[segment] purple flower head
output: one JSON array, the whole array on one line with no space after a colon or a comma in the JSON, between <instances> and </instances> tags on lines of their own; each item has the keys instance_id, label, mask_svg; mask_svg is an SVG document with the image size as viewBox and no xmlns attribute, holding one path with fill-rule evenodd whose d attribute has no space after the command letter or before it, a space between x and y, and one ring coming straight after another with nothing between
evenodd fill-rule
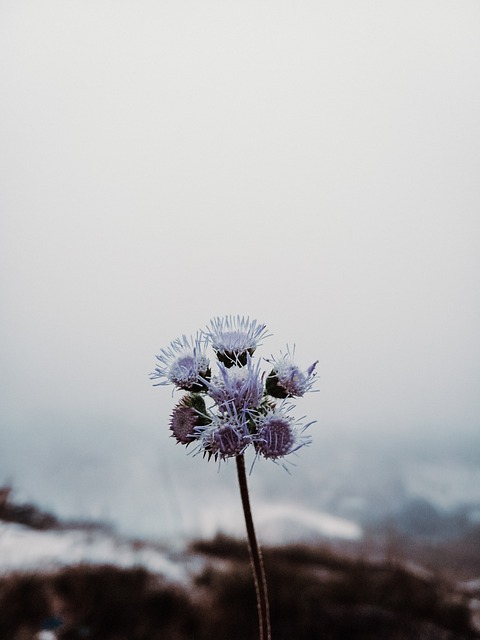
<instances>
[{"instance_id":1,"label":"purple flower head","mask_svg":"<svg viewBox=\"0 0 480 640\"><path fill-rule=\"evenodd\" d=\"M204 453L211 457L219 458L223 460L229 457L234 457L242 454L252 441L245 415L233 408L228 406L226 411L220 415L214 417L210 425L202 432L201 439L201 447Z\"/></svg>"},{"instance_id":2,"label":"purple flower head","mask_svg":"<svg viewBox=\"0 0 480 640\"><path fill-rule=\"evenodd\" d=\"M250 356L248 355L246 366L232 366L228 367L220 362L219 367L220 375L213 378L209 381L205 381L208 395L215 401L221 411L225 411L227 407L233 407L238 411L246 411L258 408L263 400L264 390L263 378L260 372L259 363L254 367Z\"/></svg>"},{"instance_id":3,"label":"purple flower head","mask_svg":"<svg viewBox=\"0 0 480 640\"><path fill-rule=\"evenodd\" d=\"M179 388L189 391L197 392L206 389L200 378L208 380L211 374L209 360L204 352L204 346L198 334L195 338L188 338L184 335L173 341L168 348L162 349L156 357L160 364L151 375L151 379L160 379L157 385L173 384Z\"/></svg>"},{"instance_id":4,"label":"purple flower head","mask_svg":"<svg viewBox=\"0 0 480 640\"><path fill-rule=\"evenodd\" d=\"M265 415L260 417L257 424L257 432L255 436L254 443L257 453L268 459L276 460L296 451L303 446L310 444L312 438L302 435L303 431L312 423L302 426L300 421L295 421L292 417L288 415L281 408L270 411Z\"/></svg>"},{"instance_id":5,"label":"purple flower head","mask_svg":"<svg viewBox=\"0 0 480 640\"><path fill-rule=\"evenodd\" d=\"M282 354L279 359L272 358L266 361L273 365L273 369L268 376L266 382L266 390L269 395L276 398L301 397L308 391L310 391L315 381L316 375L315 369L318 361L314 362L304 373L293 361L292 356L287 346L287 354Z\"/></svg>"},{"instance_id":6,"label":"purple flower head","mask_svg":"<svg viewBox=\"0 0 480 640\"><path fill-rule=\"evenodd\" d=\"M250 320L250 317L236 316L215 317L211 320L210 325L203 333L211 344L218 358L226 367L236 366L246 366L249 355L251 357L262 339L268 336L267 330L265 324L258 324L256 320Z\"/></svg>"},{"instance_id":7,"label":"purple flower head","mask_svg":"<svg viewBox=\"0 0 480 640\"><path fill-rule=\"evenodd\" d=\"M209 423L209 420L206 414L206 409L204 399L198 394L191 394L183 397L177 405L173 409L170 421L170 429L172 432L172 437L175 437L178 443L187 445L193 441L199 438L199 428Z\"/></svg>"},{"instance_id":8,"label":"purple flower head","mask_svg":"<svg viewBox=\"0 0 480 640\"><path fill-rule=\"evenodd\" d=\"M270 374L261 369L262 359L254 360L254 353L261 340L268 335L266 326L246 316L213 317L206 329L190 337L183 336L173 341L156 356L158 363L151 377L157 386L170 384L187 392L172 410L169 423L171 435L179 443L186 446L194 442L195 452L220 460L242 456L251 445L255 452L255 459L261 456L276 462L310 443L310 437L303 434L309 425L293 418L289 412L295 407L284 399L302 396L314 386L317 361L305 370L301 370L294 361L295 349L288 349L278 357L263 359L270 364ZM218 369L213 377L206 351L211 346L217 357Z\"/></svg>"}]
</instances>

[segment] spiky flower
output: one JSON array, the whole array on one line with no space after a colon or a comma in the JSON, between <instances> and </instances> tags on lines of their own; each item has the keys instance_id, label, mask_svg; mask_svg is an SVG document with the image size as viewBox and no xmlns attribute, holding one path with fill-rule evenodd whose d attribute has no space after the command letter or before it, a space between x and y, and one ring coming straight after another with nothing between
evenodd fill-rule
<instances>
[{"instance_id":1,"label":"spiky flower","mask_svg":"<svg viewBox=\"0 0 480 640\"><path fill-rule=\"evenodd\" d=\"M195 338L188 338L184 335L172 341L169 347L161 350L156 357L160 364L151 375L151 379L159 379L158 385L165 385L171 383L183 390L196 392L206 389L201 379L208 380L211 374L209 360L204 351L205 347L198 333Z\"/></svg>"},{"instance_id":2,"label":"spiky flower","mask_svg":"<svg viewBox=\"0 0 480 640\"><path fill-rule=\"evenodd\" d=\"M199 427L203 426L209 423L204 400L199 394L191 394L183 397L180 401L173 409L170 421L170 429L172 432L172 437L175 437L178 443L186 445L199 438Z\"/></svg>"},{"instance_id":3,"label":"spiky flower","mask_svg":"<svg viewBox=\"0 0 480 640\"><path fill-rule=\"evenodd\" d=\"M257 452L267 459L276 460L296 451L303 446L310 444L312 438L303 435L303 431L312 423L302 426L300 421L296 421L284 411L281 409L276 409L260 417L254 441L255 448Z\"/></svg>"},{"instance_id":4,"label":"spiky flower","mask_svg":"<svg viewBox=\"0 0 480 640\"><path fill-rule=\"evenodd\" d=\"M174 341L156 357L159 363L151 377L160 381L156 385L172 384L188 392L173 409L170 421L170 429L177 442L187 446L194 440L196 446L195 453L221 461L235 458L238 478L249 542L250 554L256 589L260 637L266 640L270 638L269 608L265 574L258 544L256 538L249 500L244 453L251 445L257 455L276 462L310 443L310 438L302 434L308 426L290 416L289 411L293 406L284 401L278 403L277 398L301 396L312 387L316 362L303 373L294 362L289 351L278 359L267 360L273 368L265 382L265 372L260 371L260 362L253 364L253 355L261 340L267 336L266 326L245 316L214 317L206 329L189 339L185 336ZM209 362L204 350L211 345L217 359L218 375L212 377Z\"/></svg>"},{"instance_id":5,"label":"spiky flower","mask_svg":"<svg viewBox=\"0 0 480 640\"><path fill-rule=\"evenodd\" d=\"M306 392L311 390L314 383L316 375L315 370L318 361L314 362L304 373L293 361L292 356L287 346L287 352L277 359L273 358L267 360L273 367L266 380L266 391L270 396L281 399L289 397L302 397Z\"/></svg>"},{"instance_id":6,"label":"spiky flower","mask_svg":"<svg viewBox=\"0 0 480 640\"><path fill-rule=\"evenodd\" d=\"M260 362L254 367L250 355L248 355L246 365L242 367L236 365L228 367L220 362L219 367L220 375L212 378L211 381L205 381L208 395L215 401L221 411L225 411L227 407L233 407L239 411L246 411L258 408L262 401L264 393L264 388L262 376L259 368Z\"/></svg>"},{"instance_id":7,"label":"spiky flower","mask_svg":"<svg viewBox=\"0 0 480 640\"><path fill-rule=\"evenodd\" d=\"M223 363L226 367L237 366L244 366L247 364L248 356L252 356L258 346L263 338L267 337L268 333L265 324L258 324L256 320L252 320L247 316L234 316L216 317L211 320L209 327L203 332L207 340L211 343L219 361Z\"/></svg>"},{"instance_id":8,"label":"spiky flower","mask_svg":"<svg viewBox=\"0 0 480 640\"><path fill-rule=\"evenodd\" d=\"M157 355L158 364L152 376L157 385L173 384L177 388L188 392L173 409L169 425L172 435L177 442L187 446L194 441L197 452L221 460L241 456L251 444L256 454L275 461L294 452L310 442L310 438L302 434L306 427L289 415L293 405L277 400L302 396L312 389L316 376L314 363L304 372L294 362L295 349L286 351L277 358L263 359L270 364L270 374L260 368L262 360L254 361L253 355L261 340L267 336L266 326L243 316L214 317L206 329L189 338L184 335L172 342ZM216 356L218 369L213 377L206 351L211 347Z\"/></svg>"},{"instance_id":9,"label":"spiky flower","mask_svg":"<svg viewBox=\"0 0 480 640\"><path fill-rule=\"evenodd\" d=\"M245 450L252 442L252 438L249 432L246 416L243 412L239 411L234 407L227 407L224 413L214 417L210 425L204 429L201 435L201 446L204 452L210 457L224 459L237 456L243 454Z\"/></svg>"}]
</instances>

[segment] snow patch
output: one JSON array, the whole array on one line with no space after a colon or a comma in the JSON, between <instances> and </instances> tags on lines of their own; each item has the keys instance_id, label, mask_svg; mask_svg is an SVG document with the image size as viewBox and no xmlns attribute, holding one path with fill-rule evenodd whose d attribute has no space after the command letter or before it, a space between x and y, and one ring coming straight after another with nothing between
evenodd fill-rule
<instances>
[{"instance_id":1,"label":"snow patch","mask_svg":"<svg viewBox=\"0 0 480 640\"><path fill-rule=\"evenodd\" d=\"M43 531L33 530L18 524L0 523L0 571L5 572L17 570L46 570L79 563L96 564L111 564L124 568L140 566L175 581L185 580L185 572L180 565L173 563L166 554L146 545L137 545L102 533L71 530L60 531L54 530Z\"/></svg>"},{"instance_id":2,"label":"snow patch","mask_svg":"<svg viewBox=\"0 0 480 640\"><path fill-rule=\"evenodd\" d=\"M255 527L262 542L270 544L283 544L291 542L307 542L319 537L326 538L335 538L345 540L359 540L363 534L361 527L353 521L331 515L324 512L313 510L289 503L271 504L260 503L255 505L254 512ZM220 532L228 535L237 536L245 535L245 526L242 510L235 506L222 505L222 509L216 508L203 510L199 517L199 527L202 537L211 538Z\"/></svg>"}]
</instances>

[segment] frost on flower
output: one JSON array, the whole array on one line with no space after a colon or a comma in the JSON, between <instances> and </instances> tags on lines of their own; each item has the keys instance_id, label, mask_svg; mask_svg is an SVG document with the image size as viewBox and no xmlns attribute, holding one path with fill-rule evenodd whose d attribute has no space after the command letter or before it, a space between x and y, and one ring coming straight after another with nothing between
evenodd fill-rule
<instances>
[{"instance_id":1,"label":"frost on flower","mask_svg":"<svg viewBox=\"0 0 480 640\"><path fill-rule=\"evenodd\" d=\"M151 375L151 379L159 379L158 385L165 385L171 383L180 388L189 391L198 392L205 388L201 379L209 379L211 374L209 360L204 351L204 346L198 335L194 338L188 339L185 335L171 342L170 347L161 350L156 357L160 364Z\"/></svg>"},{"instance_id":2,"label":"frost on flower","mask_svg":"<svg viewBox=\"0 0 480 640\"><path fill-rule=\"evenodd\" d=\"M314 362L304 373L294 362L288 348L287 347L287 354L282 354L279 359L272 358L267 360L273 367L266 380L266 391L270 396L281 399L289 397L301 397L308 391L310 391L315 381L316 374L315 369L318 361Z\"/></svg>"},{"instance_id":3,"label":"frost on flower","mask_svg":"<svg viewBox=\"0 0 480 640\"><path fill-rule=\"evenodd\" d=\"M259 363L254 367L250 356L248 355L246 366L242 367L234 365L228 368L221 361L219 364L220 375L212 378L210 382L206 382L207 390L208 395L215 401L220 409L234 405L237 410L247 410L256 409L262 401L264 392L263 380L259 368Z\"/></svg>"},{"instance_id":4,"label":"frost on flower","mask_svg":"<svg viewBox=\"0 0 480 640\"><path fill-rule=\"evenodd\" d=\"M236 316L216 317L212 319L209 327L203 332L209 342L211 343L219 361L223 363L227 368L236 365L244 367L247 363L248 356L252 356L260 342L264 338L268 335L265 324L258 324L256 320L251 320L247 317Z\"/></svg>"},{"instance_id":5,"label":"frost on flower","mask_svg":"<svg viewBox=\"0 0 480 640\"><path fill-rule=\"evenodd\" d=\"M312 438L303 435L303 432L311 423L302 427L299 421L295 421L292 417L280 410L275 409L261 417L257 427L257 431L254 442L256 451L260 454L269 459L276 460L296 451L303 446L310 444Z\"/></svg>"}]
</instances>

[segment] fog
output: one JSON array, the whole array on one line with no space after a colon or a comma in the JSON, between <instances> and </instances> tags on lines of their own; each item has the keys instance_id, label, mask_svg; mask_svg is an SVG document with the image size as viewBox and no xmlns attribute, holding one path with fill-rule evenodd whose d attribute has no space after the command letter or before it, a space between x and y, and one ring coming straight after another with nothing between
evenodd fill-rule
<instances>
[{"instance_id":1,"label":"fog","mask_svg":"<svg viewBox=\"0 0 480 640\"><path fill-rule=\"evenodd\" d=\"M0 482L11 482L19 495L64 514L103 517L133 528L156 530L156 507L168 515L170 532L188 528L188 498L209 501L212 487L234 487L233 466L222 469L190 456L168 436L168 417L175 400L167 389L153 388L148 378L159 349L178 335L194 333L216 315L243 313L266 323L272 334L260 350L265 357L294 342L301 365L319 359L319 392L304 399L298 412L316 420L311 449L301 452L291 477L275 465L256 464L251 482L278 483L286 493L302 485L306 503L317 489L318 467L333 447L367 446L379 454L399 439L416 451L478 446L480 357L480 188L480 3L473 1L450 2L439 0L261 2L113 0L4 0L0 5L1 267Z\"/></svg>"}]
</instances>

